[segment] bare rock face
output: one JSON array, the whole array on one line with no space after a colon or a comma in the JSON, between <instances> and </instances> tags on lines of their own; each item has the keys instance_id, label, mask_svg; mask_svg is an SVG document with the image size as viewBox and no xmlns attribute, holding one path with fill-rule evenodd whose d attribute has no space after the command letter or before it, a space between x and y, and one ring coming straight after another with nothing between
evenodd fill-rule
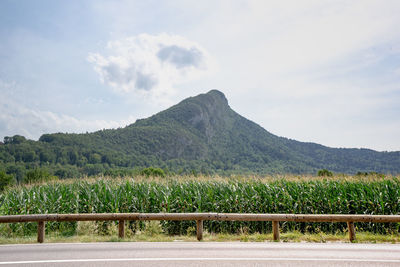
<instances>
[{"instance_id":1,"label":"bare rock face","mask_svg":"<svg viewBox=\"0 0 400 267\"><path fill-rule=\"evenodd\" d=\"M155 125L163 125L167 127L171 127L180 131L171 141L158 148L157 153L168 158L174 158L183 157L197 159L203 159L208 157L213 143L217 143L220 138L221 133L226 133L228 129L232 129L234 123L232 123L235 112L229 108L228 102L224 94L217 90L212 90L207 93L185 99L176 105L145 120L141 120L132 126L133 128L142 126Z\"/></svg>"},{"instance_id":2,"label":"bare rock face","mask_svg":"<svg viewBox=\"0 0 400 267\"><path fill-rule=\"evenodd\" d=\"M224 94L217 90L213 90L205 94L199 95L195 100L191 99L193 102L191 106L190 115L188 122L201 133L206 137L208 143L210 143L212 139L221 127L226 127L227 123L226 119L230 117L231 111L226 98Z\"/></svg>"}]
</instances>

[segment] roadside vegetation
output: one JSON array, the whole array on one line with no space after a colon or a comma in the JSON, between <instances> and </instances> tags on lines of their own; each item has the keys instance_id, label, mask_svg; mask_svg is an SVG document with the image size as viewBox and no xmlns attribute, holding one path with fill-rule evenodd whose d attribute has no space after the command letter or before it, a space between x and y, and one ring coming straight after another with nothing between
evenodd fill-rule
<instances>
[{"instance_id":1,"label":"roadside vegetation","mask_svg":"<svg viewBox=\"0 0 400 267\"><path fill-rule=\"evenodd\" d=\"M118 238L118 226L114 223L110 224L106 232L98 233L98 225L94 222L78 222L76 231L74 235L65 235L57 231L53 231L46 234L45 243L63 243L86 242L198 242L196 237L195 228L188 229L187 233L183 235L169 235L164 232L159 221L145 222L143 229L134 233L129 230L124 239ZM339 232L334 234L328 233L302 233L298 231L289 231L280 234L280 242L315 242L319 243L340 242L349 243L348 234L345 232ZM273 242L273 233L256 233L250 234L243 229L238 233L233 234L227 233L215 233L203 232L203 242ZM368 232L356 232L356 243L400 243L400 234L396 233L388 234L380 234ZM2 234L0 237L0 244L16 244L37 243L37 235L35 234L25 236L21 236L17 234L6 235Z\"/></svg>"}]
</instances>

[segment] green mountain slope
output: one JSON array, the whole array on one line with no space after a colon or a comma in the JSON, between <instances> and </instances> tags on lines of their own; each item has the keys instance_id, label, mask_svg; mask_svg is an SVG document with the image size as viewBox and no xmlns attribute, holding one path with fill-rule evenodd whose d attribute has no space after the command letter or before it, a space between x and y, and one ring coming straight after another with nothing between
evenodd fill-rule
<instances>
[{"instance_id":1,"label":"green mountain slope","mask_svg":"<svg viewBox=\"0 0 400 267\"><path fill-rule=\"evenodd\" d=\"M90 174L102 173L110 169L156 166L176 172L187 173L193 171L204 173L314 173L319 169L326 168L336 172L353 173L360 171L369 172L400 173L400 152L380 152L364 149L335 149L312 143L304 143L273 135L255 123L241 116L230 108L224 94L215 89L207 93L188 98L166 110L145 119L139 120L125 128L105 130L84 134L46 134L40 137L39 141L31 141L19 136L4 139L4 145L0 145L0 168L4 168L9 173L22 173L24 168L47 167L58 176L71 176L79 173Z\"/></svg>"}]
</instances>

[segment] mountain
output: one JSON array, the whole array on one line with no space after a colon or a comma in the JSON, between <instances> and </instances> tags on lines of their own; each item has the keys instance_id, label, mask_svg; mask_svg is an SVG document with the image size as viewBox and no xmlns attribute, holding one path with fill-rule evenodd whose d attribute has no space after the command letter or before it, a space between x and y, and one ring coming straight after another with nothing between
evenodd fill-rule
<instances>
[{"instance_id":1,"label":"mountain","mask_svg":"<svg viewBox=\"0 0 400 267\"><path fill-rule=\"evenodd\" d=\"M367 149L340 149L326 147L318 144L301 142L274 135L255 123L241 116L231 109L224 94L216 90L188 98L169 108L146 119L142 119L124 128L104 130L83 134L67 134L59 133L42 135L38 141L27 140L21 136L5 137L3 145L0 145L0 167L9 173L21 176L27 169L46 167L60 177L84 174L90 175L109 171L154 166L180 173L188 173L192 172L229 174L234 173L313 173L324 168L335 172L348 173L365 172L400 173L400 152L378 152Z\"/></svg>"}]
</instances>

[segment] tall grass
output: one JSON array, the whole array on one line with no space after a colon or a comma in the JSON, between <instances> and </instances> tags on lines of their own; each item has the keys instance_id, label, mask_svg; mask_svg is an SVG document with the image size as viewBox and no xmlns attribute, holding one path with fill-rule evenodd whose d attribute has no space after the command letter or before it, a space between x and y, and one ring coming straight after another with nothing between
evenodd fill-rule
<instances>
[{"instance_id":1,"label":"tall grass","mask_svg":"<svg viewBox=\"0 0 400 267\"><path fill-rule=\"evenodd\" d=\"M133 179L115 180L108 179L96 180L75 180L71 181L11 188L0 195L0 215L50 213L95 213L128 212L213 212L236 213L294 213L317 214L400 214L400 182L397 178L356 180L352 179L268 179L241 179L237 180L217 179L184 180L180 179L158 180ZM203 225L208 232L222 233L255 232L265 233L271 231L271 222L231 222L207 221ZM321 232L333 233L345 231L347 225L340 223L303 223L281 222L282 231L293 230L303 232ZM178 222L166 221L161 223L164 231L170 234L185 234L188 229L195 227L195 222L187 221ZM380 233L399 232L399 224L356 223L357 227L362 230ZM73 222L67 223L50 222L46 226L47 231L59 231L68 235L76 233L77 224ZM24 224L9 224L6 229L11 233L25 235L36 232L36 223L26 223ZM143 222L130 223L130 229L134 231L143 226ZM106 228L110 222L98 222L99 229Z\"/></svg>"}]
</instances>

